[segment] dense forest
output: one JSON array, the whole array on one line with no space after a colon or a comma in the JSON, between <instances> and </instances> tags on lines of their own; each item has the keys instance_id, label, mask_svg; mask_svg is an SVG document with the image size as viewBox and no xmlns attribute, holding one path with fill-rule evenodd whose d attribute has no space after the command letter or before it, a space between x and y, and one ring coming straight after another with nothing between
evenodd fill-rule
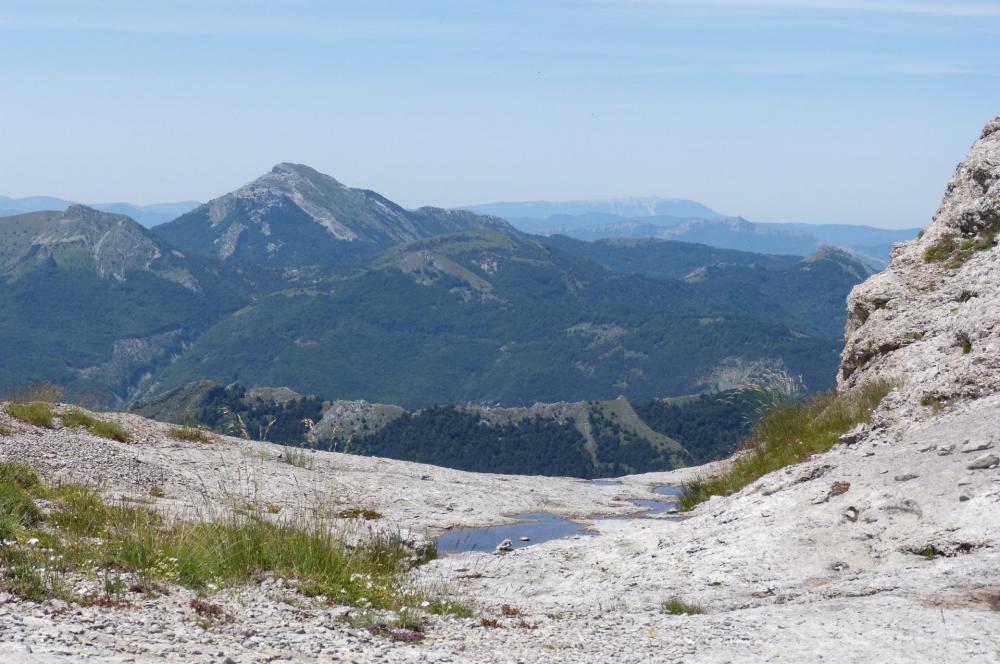
<instances>
[{"instance_id":1,"label":"dense forest","mask_svg":"<svg viewBox=\"0 0 1000 664\"><path fill-rule=\"evenodd\" d=\"M747 435L753 422L776 397L761 391L747 389L675 399L654 400L630 407L625 415L608 407L610 402L588 402L573 415L563 417L532 415L501 422L473 407L439 406L407 412L383 426L370 429L365 421L350 440L311 440L309 423L322 420L324 402L313 395L279 400L235 383L227 387L216 385L207 388L177 421L206 426L214 430L289 445L306 445L444 466L469 471L596 478L673 469L679 465L698 464L729 456ZM681 451L649 429L680 443Z\"/></svg>"},{"instance_id":2,"label":"dense forest","mask_svg":"<svg viewBox=\"0 0 1000 664\"><path fill-rule=\"evenodd\" d=\"M588 417L592 435L595 441L598 472L600 476L614 477L628 474L666 470L674 467L668 451L656 448L630 428L622 426L615 413L606 416L598 406L592 404L588 411Z\"/></svg>"},{"instance_id":3,"label":"dense forest","mask_svg":"<svg viewBox=\"0 0 1000 664\"><path fill-rule=\"evenodd\" d=\"M487 422L477 413L449 406L441 406L405 414L377 432L352 439L351 452L422 462L464 470L516 474L534 474L593 477L599 473L585 448L584 438L570 421L563 423L553 419L534 417L503 425L495 425Z\"/></svg>"},{"instance_id":4,"label":"dense forest","mask_svg":"<svg viewBox=\"0 0 1000 664\"><path fill-rule=\"evenodd\" d=\"M758 390L744 389L699 396L681 400L654 400L634 407L641 419L653 429L682 443L691 455L693 464L700 464L726 457L733 453L750 431L752 424L775 398L772 394Z\"/></svg>"},{"instance_id":5,"label":"dense forest","mask_svg":"<svg viewBox=\"0 0 1000 664\"><path fill-rule=\"evenodd\" d=\"M201 409L194 422L221 432L237 435L246 435L250 438L291 445L299 445L305 443L308 430L306 419L316 423L322 418L323 401L311 396L298 398L283 402L260 398L248 397L246 388L237 384L226 387L220 386L212 389L205 396Z\"/></svg>"}]
</instances>

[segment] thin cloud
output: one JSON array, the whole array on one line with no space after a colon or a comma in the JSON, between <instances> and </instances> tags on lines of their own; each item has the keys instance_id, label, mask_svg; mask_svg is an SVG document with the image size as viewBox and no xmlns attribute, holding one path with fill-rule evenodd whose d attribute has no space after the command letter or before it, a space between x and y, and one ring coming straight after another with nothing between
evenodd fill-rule
<instances>
[{"instance_id":1,"label":"thin cloud","mask_svg":"<svg viewBox=\"0 0 1000 664\"><path fill-rule=\"evenodd\" d=\"M745 13L768 12L823 12L883 14L922 16L981 18L988 17L1000 17L1000 6L996 3L966 2L955 0L942 2L855 0L642 0L568 0L572 4L619 6L628 5L654 7L695 12L704 15L726 10Z\"/></svg>"}]
</instances>

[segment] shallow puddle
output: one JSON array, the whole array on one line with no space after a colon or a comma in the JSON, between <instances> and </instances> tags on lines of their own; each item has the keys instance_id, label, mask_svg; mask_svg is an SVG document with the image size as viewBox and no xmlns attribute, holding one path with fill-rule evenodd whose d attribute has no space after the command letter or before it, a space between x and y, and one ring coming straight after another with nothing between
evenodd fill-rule
<instances>
[{"instance_id":1,"label":"shallow puddle","mask_svg":"<svg viewBox=\"0 0 1000 664\"><path fill-rule=\"evenodd\" d=\"M478 528L457 528L449 531L437 538L436 542L439 555L474 551L492 553L504 539L510 539L514 549L574 535L585 534L585 525L548 513L535 513L517 516L522 520L517 523ZM522 541L521 537L528 537L527 541Z\"/></svg>"},{"instance_id":2,"label":"shallow puddle","mask_svg":"<svg viewBox=\"0 0 1000 664\"><path fill-rule=\"evenodd\" d=\"M578 535L587 535L586 524L578 523L550 513L532 513L518 516L518 523L476 528L456 528L448 531L435 539L439 555L468 552L478 552L493 553L498 545L506 539L511 540L513 550L552 540ZM631 503L646 510L640 513L612 517L617 519L662 518L677 510L676 500L631 499ZM675 486L658 486L653 489L654 494L674 499L683 494L683 488ZM614 486L622 484L621 480L599 479L589 481L602 486Z\"/></svg>"},{"instance_id":3,"label":"shallow puddle","mask_svg":"<svg viewBox=\"0 0 1000 664\"><path fill-rule=\"evenodd\" d=\"M621 518L652 517L662 515L671 512L676 512L677 508L676 503L656 500L638 499L628 501L639 507L647 508L646 511L638 515L628 515Z\"/></svg>"}]
</instances>

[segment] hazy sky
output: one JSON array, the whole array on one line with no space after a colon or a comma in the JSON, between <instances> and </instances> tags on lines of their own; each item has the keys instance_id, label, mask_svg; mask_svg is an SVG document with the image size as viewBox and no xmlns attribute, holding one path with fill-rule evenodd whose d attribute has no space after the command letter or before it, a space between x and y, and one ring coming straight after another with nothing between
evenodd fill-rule
<instances>
[{"instance_id":1,"label":"hazy sky","mask_svg":"<svg viewBox=\"0 0 1000 664\"><path fill-rule=\"evenodd\" d=\"M256 177L281 160L306 163L351 185L374 189L403 204L452 206L497 200L570 199L647 195L694 198L722 212L762 220L867 223L886 226L924 225L935 209L947 179L986 121L1000 113L1000 0L489 0L210 2L0 0L0 195L46 194L93 202L124 200L141 203L212 198Z\"/></svg>"}]
</instances>

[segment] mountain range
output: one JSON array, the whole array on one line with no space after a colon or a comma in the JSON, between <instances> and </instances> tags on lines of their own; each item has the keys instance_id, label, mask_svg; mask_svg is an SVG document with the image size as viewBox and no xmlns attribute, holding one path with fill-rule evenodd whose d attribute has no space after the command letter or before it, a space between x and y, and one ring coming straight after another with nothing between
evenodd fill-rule
<instances>
[{"instance_id":1,"label":"mountain range","mask_svg":"<svg viewBox=\"0 0 1000 664\"><path fill-rule=\"evenodd\" d=\"M151 227L172 220L198 206L199 202L189 201L140 205L122 202L89 204L89 207L102 211L126 215L137 221L144 226ZM63 211L77 202L46 196L41 196L18 198L0 196L0 217L13 216L29 212L46 211Z\"/></svg>"},{"instance_id":2,"label":"mountain range","mask_svg":"<svg viewBox=\"0 0 1000 664\"><path fill-rule=\"evenodd\" d=\"M706 244L714 247L772 254L808 255L826 244L841 248L880 270L888 263L893 244L915 238L920 229L884 229L861 225L753 222L740 217L728 217L693 201L678 199L637 198L590 201L502 203L468 206L469 210L503 217L520 230L541 235L562 235L588 241L613 238L654 238Z\"/></svg>"},{"instance_id":3,"label":"mountain range","mask_svg":"<svg viewBox=\"0 0 1000 664\"><path fill-rule=\"evenodd\" d=\"M0 218L0 307L6 314L0 326L0 394L25 381L52 380L97 405L121 405L205 379L250 386L277 385L329 399L365 399L414 408L453 403L490 403L508 406L627 397L640 400L718 390L782 378L809 392L830 385L845 317L838 304L871 270L845 252L828 247L807 257L761 254L662 240L583 241L525 234L498 217L437 208L405 209L374 192L350 188L304 165L280 164L256 180L149 230L128 217L83 206Z\"/></svg>"},{"instance_id":4,"label":"mountain range","mask_svg":"<svg viewBox=\"0 0 1000 664\"><path fill-rule=\"evenodd\" d=\"M182 250L231 262L257 263L285 267L308 265L330 266L353 263L398 244L436 235L482 228L511 229L505 221L464 211L425 207L410 212L372 191L347 187L333 178L303 165L282 163L260 178L156 228L156 233Z\"/></svg>"},{"instance_id":5,"label":"mountain range","mask_svg":"<svg viewBox=\"0 0 1000 664\"><path fill-rule=\"evenodd\" d=\"M436 406L410 411L395 405L345 400L326 401L283 388L245 388L237 383L226 386L203 379L135 405L133 410L146 417L179 424L197 424L220 433L240 433L287 445L342 451L441 465L470 471L572 476L589 478L667 469L719 459L731 453L747 433L762 405L773 398L761 390L741 389L687 398L659 399L633 404L623 397L598 401L539 403L523 408L460 405Z\"/></svg>"}]
</instances>

